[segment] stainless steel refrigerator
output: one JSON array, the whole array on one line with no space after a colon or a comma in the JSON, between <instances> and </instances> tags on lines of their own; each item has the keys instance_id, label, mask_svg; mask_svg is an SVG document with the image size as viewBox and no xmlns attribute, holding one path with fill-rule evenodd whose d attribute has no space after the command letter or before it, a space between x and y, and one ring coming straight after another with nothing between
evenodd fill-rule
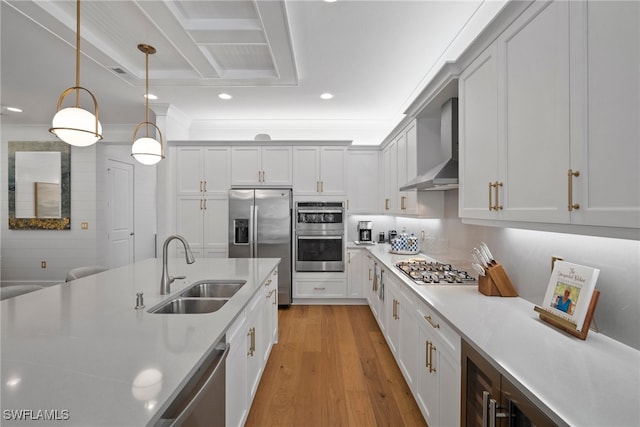
<instances>
[{"instance_id":1,"label":"stainless steel refrigerator","mask_svg":"<svg viewBox=\"0 0 640 427\"><path fill-rule=\"evenodd\" d=\"M290 305L292 300L292 193L290 189L231 189L229 193L229 258L282 258L278 271L278 299L279 305Z\"/></svg>"}]
</instances>

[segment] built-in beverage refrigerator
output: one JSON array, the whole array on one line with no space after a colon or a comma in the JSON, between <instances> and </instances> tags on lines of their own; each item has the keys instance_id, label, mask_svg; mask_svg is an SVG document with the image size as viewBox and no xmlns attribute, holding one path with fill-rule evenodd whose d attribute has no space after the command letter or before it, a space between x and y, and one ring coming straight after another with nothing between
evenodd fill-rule
<instances>
[{"instance_id":1,"label":"built-in beverage refrigerator","mask_svg":"<svg viewBox=\"0 0 640 427\"><path fill-rule=\"evenodd\" d=\"M231 189L229 193L229 258L282 258L278 271L278 305L291 305L292 295L292 193L290 189Z\"/></svg>"}]
</instances>

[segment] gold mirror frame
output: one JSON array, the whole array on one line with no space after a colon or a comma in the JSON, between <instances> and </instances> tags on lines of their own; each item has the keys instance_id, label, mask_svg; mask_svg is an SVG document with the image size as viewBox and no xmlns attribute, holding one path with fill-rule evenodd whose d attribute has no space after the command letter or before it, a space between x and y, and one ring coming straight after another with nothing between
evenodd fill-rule
<instances>
[{"instance_id":1,"label":"gold mirror frame","mask_svg":"<svg viewBox=\"0 0 640 427\"><path fill-rule=\"evenodd\" d=\"M9 141L8 164L8 190L9 194L8 211L9 230L71 230L70 216L71 208L71 147L66 143L59 141L36 142L32 141ZM16 152L60 152L61 156L60 184L61 192L61 214L59 218L16 218Z\"/></svg>"}]
</instances>

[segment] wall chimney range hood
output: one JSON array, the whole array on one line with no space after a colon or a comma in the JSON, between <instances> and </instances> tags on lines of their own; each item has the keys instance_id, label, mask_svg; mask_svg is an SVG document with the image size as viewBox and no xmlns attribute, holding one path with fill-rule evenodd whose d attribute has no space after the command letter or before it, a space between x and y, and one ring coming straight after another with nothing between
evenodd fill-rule
<instances>
[{"instance_id":1,"label":"wall chimney range hood","mask_svg":"<svg viewBox=\"0 0 640 427\"><path fill-rule=\"evenodd\" d=\"M443 156L446 160L410 181L399 189L400 191L413 190L446 190L458 188L459 179L458 178L458 98L451 98L441 107L440 128L440 133L441 145Z\"/></svg>"}]
</instances>

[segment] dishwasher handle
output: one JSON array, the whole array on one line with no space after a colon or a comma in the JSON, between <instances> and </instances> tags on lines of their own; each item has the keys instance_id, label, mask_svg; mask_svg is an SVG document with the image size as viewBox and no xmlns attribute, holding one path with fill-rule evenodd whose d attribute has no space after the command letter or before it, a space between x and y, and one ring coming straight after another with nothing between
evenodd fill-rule
<instances>
[{"instance_id":1,"label":"dishwasher handle","mask_svg":"<svg viewBox=\"0 0 640 427\"><path fill-rule=\"evenodd\" d=\"M176 411L167 410L165 414L169 415L169 419L163 417L163 426L168 420L168 425L173 426L179 426L183 424L186 419L190 416L205 393L207 389L215 378L219 371L225 367L225 362L230 349L230 345L227 342L224 349L215 366L208 375L206 379L198 389L191 391L192 396L181 409L176 408ZM179 411L176 415L177 409ZM201 380L197 382L202 382Z\"/></svg>"}]
</instances>

